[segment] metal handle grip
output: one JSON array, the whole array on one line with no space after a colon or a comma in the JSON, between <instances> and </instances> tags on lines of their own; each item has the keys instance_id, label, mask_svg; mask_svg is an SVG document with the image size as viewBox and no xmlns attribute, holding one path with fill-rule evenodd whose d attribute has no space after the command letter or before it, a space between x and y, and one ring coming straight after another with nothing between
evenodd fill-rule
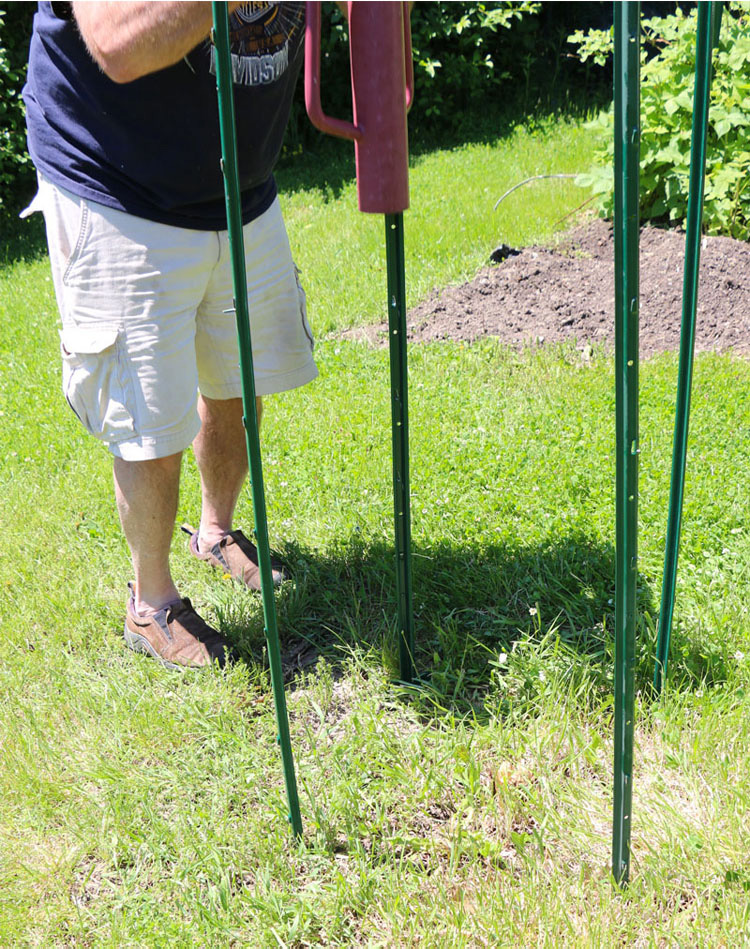
<instances>
[{"instance_id":1,"label":"metal handle grip","mask_svg":"<svg viewBox=\"0 0 750 949\"><path fill-rule=\"evenodd\" d=\"M320 96L320 54L321 50L320 37L321 18L319 2L306 2L305 61L305 102L308 115L313 125L321 131L339 137L359 141L362 137L362 130L350 122L330 117L323 112Z\"/></svg>"},{"instance_id":2,"label":"metal handle grip","mask_svg":"<svg viewBox=\"0 0 750 949\"><path fill-rule=\"evenodd\" d=\"M363 129L353 123L327 115L322 108L320 94L321 71L320 67L321 53L320 35L321 27L320 2L307 2L306 7L305 61L305 99L306 109L311 122L319 130L337 137L358 141L362 139ZM414 97L414 77L409 10L409 4L404 2L403 9L405 63L405 97L407 113L411 107Z\"/></svg>"}]
</instances>

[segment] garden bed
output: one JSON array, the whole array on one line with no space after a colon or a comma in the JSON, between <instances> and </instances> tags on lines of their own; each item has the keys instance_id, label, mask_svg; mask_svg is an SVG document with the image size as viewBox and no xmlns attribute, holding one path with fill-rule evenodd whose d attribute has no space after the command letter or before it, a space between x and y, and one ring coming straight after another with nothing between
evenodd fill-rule
<instances>
[{"instance_id":1,"label":"garden bed","mask_svg":"<svg viewBox=\"0 0 750 949\"><path fill-rule=\"evenodd\" d=\"M614 245L612 225L597 218L563 236L555 247L529 247L481 270L472 281L435 292L408 313L409 338L414 341L451 340L471 341L491 335L514 347L534 346L574 339L582 352L595 345L611 351L614 345ZM702 245L696 340L696 351L731 351L750 356L750 245L724 237L705 237ZM640 255L641 268L640 339L641 358L679 348L685 236L683 232L644 227L641 234ZM384 343L386 325L380 324L346 332L347 337Z\"/></svg>"}]
</instances>

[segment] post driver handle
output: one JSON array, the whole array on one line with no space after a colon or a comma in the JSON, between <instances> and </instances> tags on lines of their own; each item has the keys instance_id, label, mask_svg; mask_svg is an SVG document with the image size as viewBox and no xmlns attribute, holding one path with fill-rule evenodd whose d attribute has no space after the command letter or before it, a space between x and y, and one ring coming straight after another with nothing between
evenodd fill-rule
<instances>
[{"instance_id":1,"label":"post driver handle","mask_svg":"<svg viewBox=\"0 0 750 949\"><path fill-rule=\"evenodd\" d=\"M305 57L305 101L307 113L313 125L321 131L330 135L355 141L361 141L365 130L351 122L332 117L323 112L320 95L321 73L321 2L307 2L306 8ZM406 84L405 93L407 113L411 107L414 96L414 78L409 11L409 3L402 3L403 12Z\"/></svg>"}]
</instances>

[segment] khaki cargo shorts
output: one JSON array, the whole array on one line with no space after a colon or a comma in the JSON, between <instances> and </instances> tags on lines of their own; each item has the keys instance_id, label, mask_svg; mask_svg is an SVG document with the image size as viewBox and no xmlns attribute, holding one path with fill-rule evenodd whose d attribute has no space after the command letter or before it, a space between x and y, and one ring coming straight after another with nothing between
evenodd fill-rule
<instances>
[{"instance_id":1,"label":"khaki cargo shorts","mask_svg":"<svg viewBox=\"0 0 750 949\"><path fill-rule=\"evenodd\" d=\"M229 244L226 232L190 230L152 222L85 200L41 178L39 193L26 213L41 210L45 216L52 273L62 324L63 394L88 432L106 443L113 455L128 460L149 460L183 451L199 432L197 393L218 401L242 395ZM248 293L256 392L258 397L291 389L311 381L318 374L312 354L313 340L306 314L305 295L299 282L277 198L267 211L244 227Z\"/></svg>"}]
</instances>

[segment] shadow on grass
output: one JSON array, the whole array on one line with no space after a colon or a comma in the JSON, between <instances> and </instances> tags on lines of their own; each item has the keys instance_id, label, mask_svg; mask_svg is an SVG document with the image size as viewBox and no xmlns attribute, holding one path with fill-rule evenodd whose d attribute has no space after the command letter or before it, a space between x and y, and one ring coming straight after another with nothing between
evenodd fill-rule
<instances>
[{"instance_id":1,"label":"shadow on grass","mask_svg":"<svg viewBox=\"0 0 750 949\"><path fill-rule=\"evenodd\" d=\"M481 549L444 544L413 551L416 665L421 681L417 689L404 692L424 697L429 707L453 714L483 716L534 703L540 687L577 688L593 702L607 701L611 695L614 663L614 549L582 533L570 533L530 547L486 546ZM285 671L289 680L323 656L337 670L354 651L375 656L398 679L396 608L393 546L384 543L366 544L356 536L330 556L291 547L285 552L296 579L279 593L278 607ZM643 583L639 591L639 623L636 654L636 688L648 694L653 673L656 605L651 587ZM720 656L708 656L696 646L673 660L672 675L678 680L709 685L724 678L725 672ZM260 658L263 646L261 629L250 635L240 616L225 628L247 658Z\"/></svg>"},{"instance_id":2,"label":"shadow on grass","mask_svg":"<svg viewBox=\"0 0 750 949\"><path fill-rule=\"evenodd\" d=\"M511 135L517 126L522 125L529 130L538 129L542 134L555 118L583 118L607 103L608 93L597 90L574 93L560 103L551 98L549 90L538 92L530 108L525 106L522 100L514 97L508 102L486 102L467 112L450 126L437 126L425 119L421 124L411 123L409 145L412 164L436 150L452 149L468 144L496 144ZM355 178L354 143L319 133L311 125L302 142L296 145L287 138L285 151L277 166L275 174L279 190L285 192L312 189L320 190L330 202L339 198L342 192ZM0 266L36 259L47 252L43 218L40 213L20 221L16 215L33 197L36 182L30 178L30 183L12 197L14 212L0 220Z\"/></svg>"},{"instance_id":3,"label":"shadow on grass","mask_svg":"<svg viewBox=\"0 0 750 949\"><path fill-rule=\"evenodd\" d=\"M572 97L562 105L551 105L546 99L530 108L524 108L520 99L513 98L510 102L488 102L468 112L450 126L437 126L425 120L421 125L411 122L409 130L409 151L412 165L433 151L451 149L470 144L497 144L512 134L520 124L529 130L549 128L555 118L585 118L606 104L607 95L589 93L585 98L581 95ZM328 200L335 200L355 177L354 147L351 141L338 140L311 129L296 149L289 145L275 172L279 189L284 192L312 189L320 190Z\"/></svg>"}]
</instances>

